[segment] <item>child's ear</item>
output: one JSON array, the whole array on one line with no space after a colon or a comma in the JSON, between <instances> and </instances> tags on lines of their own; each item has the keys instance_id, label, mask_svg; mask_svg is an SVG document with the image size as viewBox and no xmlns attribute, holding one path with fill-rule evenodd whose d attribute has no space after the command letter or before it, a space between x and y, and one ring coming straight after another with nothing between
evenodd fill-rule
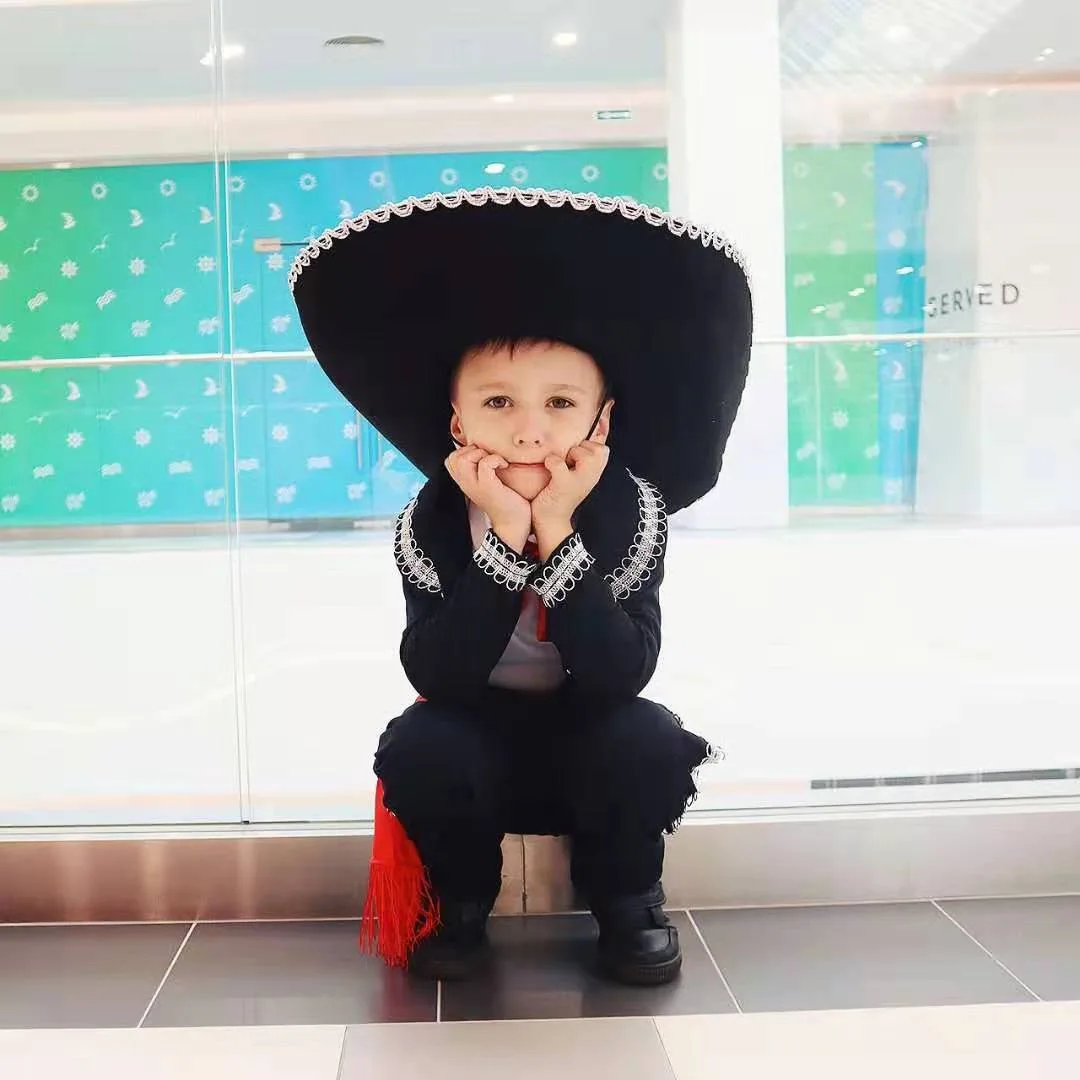
<instances>
[{"instance_id":1,"label":"child's ear","mask_svg":"<svg viewBox=\"0 0 1080 1080\"><path fill-rule=\"evenodd\" d=\"M466 445L467 442L456 406L453 410L450 426L450 433L453 440L460 446Z\"/></svg>"},{"instance_id":2,"label":"child's ear","mask_svg":"<svg viewBox=\"0 0 1080 1080\"><path fill-rule=\"evenodd\" d=\"M614 403L614 399L608 399L600 413L592 435L592 440L606 445L610 431L610 419L612 410Z\"/></svg>"}]
</instances>

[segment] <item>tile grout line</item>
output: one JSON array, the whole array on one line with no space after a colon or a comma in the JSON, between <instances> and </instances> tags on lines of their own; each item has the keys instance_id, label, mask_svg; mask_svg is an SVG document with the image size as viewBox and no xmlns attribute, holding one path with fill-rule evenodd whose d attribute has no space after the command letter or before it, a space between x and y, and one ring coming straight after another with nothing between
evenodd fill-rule
<instances>
[{"instance_id":1,"label":"tile grout line","mask_svg":"<svg viewBox=\"0 0 1080 1080\"><path fill-rule=\"evenodd\" d=\"M985 946L954 917L945 910L936 899L929 902L947 919L954 925L998 966L1038 1002L1043 1002L1042 998L990 950Z\"/></svg>"},{"instance_id":2,"label":"tile grout line","mask_svg":"<svg viewBox=\"0 0 1080 1080\"><path fill-rule=\"evenodd\" d=\"M184 949L198 925L198 921L196 920L191 923L183 940L178 948L137 1025L136 1029L142 1029L144 1024L171 974Z\"/></svg>"},{"instance_id":3,"label":"tile grout line","mask_svg":"<svg viewBox=\"0 0 1080 1080\"><path fill-rule=\"evenodd\" d=\"M342 1080L345 1061L347 1043L349 1032L349 1025L345 1025L342 1037L341 1051L340 1051L338 1067L336 1073L335 1080Z\"/></svg>"},{"instance_id":4,"label":"tile grout line","mask_svg":"<svg viewBox=\"0 0 1080 1080\"><path fill-rule=\"evenodd\" d=\"M692 912L686 908L685 912L695 932L715 970L722 982L736 1009L739 1014L743 1013L741 1005L728 982L701 930Z\"/></svg>"},{"instance_id":5,"label":"tile grout line","mask_svg":"<svg viewBox=\"0 0 1080 1080\"><path fill-rule=\"evenodd\" d=\"M668 1067L671 1080L678 1080L678 1074L659 1025L659 1019L655 1016L649 1018L652 1024L653 1029Z\"/></svg>"}]
</instances>

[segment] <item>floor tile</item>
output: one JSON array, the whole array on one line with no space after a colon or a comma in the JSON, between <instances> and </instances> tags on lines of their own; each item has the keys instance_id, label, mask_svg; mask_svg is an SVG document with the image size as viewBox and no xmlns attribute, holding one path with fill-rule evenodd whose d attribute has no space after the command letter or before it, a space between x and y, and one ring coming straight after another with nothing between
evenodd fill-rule
<instances>
[{"instance_id":1,"label":"floor tile","mask_svg":"<svg viewBox=\"0 0 1080 1080\"><path fill-rule=\"evenodd\" d=\"M670 1080L672 1074L653 1021L644 1019L596 1019L590 1020L426 1025L353 1027L348 1030L340 1080L369 1080L374 1077L415 1080L503 1080L512 1076L517 1080L595 1080L599 1076L610 1076L625 1080Z\"/></svg>"},{"instance_id":2,"label":"floor tile","mask_svg":"<svg viewBox=\"0 0 1080 1080\"><path fill-rule=\"evenodd\" d=\"M136 1027L188 931L189 925L142 924L138 925L64 926L0 926L0 1028L87 1028Z\"/></svg>"},{"instance_id":3,"label":"floor tile","mask_svg":"<svg viewBox=\"0 0 1080 1080\"><path fill-rule=\"evenodd\" d=\"M1072 1080L1076 1075L1075 1034L1080 1028L1080 1003L1028 1004L750 1014L733 1016L659 1018L656 1023L677 1080L714 1080L725 1077L752 1080L917 1080Z\"/></svg>"},{"instance_id":4,"label":"floor tile","mask_svg":"<svg viewBox=\"0 0 1080 1080\"><path fill-rule=\"evenodd\" d=\"M704 911L693 914L743 1011L840 1009L899 1006L951 1005L1031 1001L1025 990L930 903L889 904Z\"/></svg>"},{"instance_id":5,"label":"floor tile","mask_svg":"<svg viewBox=\"0 0 1080 1080\"><path fill-rule=\"evenodd\" d=\"M648 1016L676 1013L713 1013L734 1010L734 1005L685 914L675 913L671 916L679 928L684 954L684 967L680 979L670 986L649 989L624 987L608 983L591 971L596 926L589 915L533 916L493 919L490 928L495 960L487 976L465 983L443 985L442 1020L543 1019L586 1017Z\"/></svg>"},{"instance_id":6,"label":"floor tile","mask_svg":"<svg viewBox=\"0 0 1080 1080\"><path fill-rule=\"evenodd\" d=\"M147 1026L207 1026L269 1024L341 1024L386 1021L431 1021L436 1016L436 987L417 983L357 951L358 922L343 922L283 922L200 924L187 944L148 1017Z\"/></svg>"},{"instance_id":7,"label":"floor tile","mask_svg":"<svg viewBox=\"0 0 1080 1080\"><path fill-rule=\"evenodd\" d=\"M336 1080L345 1032L344 1027L309 1027L293 1028L241 1028L86 1031L32 1032L0 1032L0 1076L9 1080L191 1080Z\"/></svg>"},{"instance_id":8,"label":"floor tile","mask_svg":"<svg viewBox=\"0 0 1080 1080\"><path fill-rule=\"evenodd\" d=\"M1063 896L1026 899L995 899L942 902L940 906L1043 1000L1080 999L1080 896Z\"/></svg>"}]
</instances>

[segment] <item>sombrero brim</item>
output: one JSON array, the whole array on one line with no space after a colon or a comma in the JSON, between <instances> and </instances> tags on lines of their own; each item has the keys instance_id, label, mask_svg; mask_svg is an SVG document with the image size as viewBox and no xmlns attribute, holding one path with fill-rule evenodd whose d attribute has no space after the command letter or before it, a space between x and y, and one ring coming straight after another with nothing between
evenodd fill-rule
<instances>
[{"instance_id":1,"label":"sombrero brim","mask_svg":"<svg viewBox=\"0 0 1080 1080\"><path fill-rule=\"evenodd\" d=\"M715 485L747 376L752 330L752 303L744 259L725 237L627 199L547 191L491 188L415 198L369 211L326 232L298 254L288 279L313 354L336 387L377 430L428 477L437 473L449 451L450 375L465 349L492 339L547 338L577 346L595 356L616 400L610 441L632 472L658 486L671 511L690 505Z\"/></svg>"}]
</instances>

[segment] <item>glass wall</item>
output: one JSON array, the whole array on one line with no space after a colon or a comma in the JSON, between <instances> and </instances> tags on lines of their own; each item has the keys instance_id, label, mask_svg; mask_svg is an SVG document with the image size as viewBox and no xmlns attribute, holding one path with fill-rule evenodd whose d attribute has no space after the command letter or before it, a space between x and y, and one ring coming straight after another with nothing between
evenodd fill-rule
<instances>
[{"instance_id":1,"label":"glass wall","mask_svg":"<svg viewBox=\"0 0 1080 1080\"><path fill-rule=\"evenodd\" d=\"M1066 8L1053 0L1005 0L997 4L845 4L817 0L780 7L785 160L790 464L793 542L814 597L791 603L805 585L795 585L768 631L743 644L762 673L743 735L733 734L728 780L714 772L716 806L728 801L802 803L923 801L1074 794L1080 749L1069 718L1080 700L1080 681L1065 644L1080 584L1065 554L1080 536L1079 322L1071 299L1080 283L1079 232L1064 178L1079 154L1075 46L1063 30ZM766 688L765 658L783 642L783 688Z\"/></svg>"},{"instance_id":2,"label":"glass wall","mask_svg":"<svg viewBox=\"0 0 1080 1080\"><path fill-rule=\"evenodd\" d=\"M337 0L297 8L270 0L149 0L72 4L59 1L0 7L0 218L0 592L8 618L0 622L0 825L368 819L373 789L370 760L378 732L413 696L396 662L403 610L387 526L423 478L338 395L309 355L285 280L296 250L329 226L391 199L485 184L590 190L668 207L671 73L665 40L673 6L661 0L610 0L522 11L488 0L416 13L385 4L363 14ZM1080 595L1071 555L1080 536L1080 328L1071 299L1080 283L1080 242L1067 183L1080 148L1067 48L1053 37L1060 0L930 7L881 0L852 13L836 0L779 3L786 334L759 342L754 363L787 368L788 526L779 530L674 528L665 587L665 655L650 693L726 749L725 761L702 772L702 809L1071 793L1080 759L1069 722L1080 698L1066 627ZM725 615L707 640L694 616L704 597Z\"/></svg>"},{"instance_id":3,"label":"glass wall","mask_svg":"<svg viewBox=\"0 0 1080 1080\"><path fill-rule=\"evenodd\" d=\"M220 71L210 62L210 4L168 0L141 4L30 4L0 7L0 345L0 644L0 823L9 825L238 820L241 814L234 623L238 615L230 562L235 458L230 389L234 374L224 330L225 205L217 156Z\"/></svg>"}]
</instances>

